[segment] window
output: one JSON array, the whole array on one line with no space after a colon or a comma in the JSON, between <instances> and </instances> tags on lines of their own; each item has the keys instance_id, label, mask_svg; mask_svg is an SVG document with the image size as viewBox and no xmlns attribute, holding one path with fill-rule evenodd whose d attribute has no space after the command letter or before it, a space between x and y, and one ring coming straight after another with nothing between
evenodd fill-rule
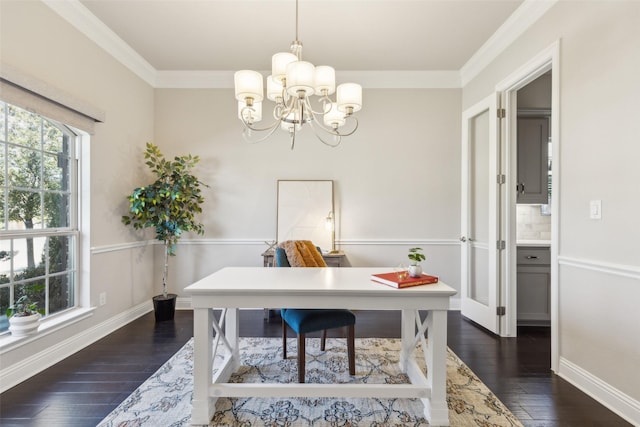
<instances>
[{"instance_id":1,"label":"window","mask_svg":"<svg viewBox=\"0 0 640 427\"><path fill-rule=\"evenodd\" d=\"M78 253L77 198L77 164L75 151L78 135L65 125L7 103L0 101L0 213L0 334L9 328L4 314L9 305L25 294L38 304L39 310L44 317L76 306Z\"/></svg>"}]
</instances>

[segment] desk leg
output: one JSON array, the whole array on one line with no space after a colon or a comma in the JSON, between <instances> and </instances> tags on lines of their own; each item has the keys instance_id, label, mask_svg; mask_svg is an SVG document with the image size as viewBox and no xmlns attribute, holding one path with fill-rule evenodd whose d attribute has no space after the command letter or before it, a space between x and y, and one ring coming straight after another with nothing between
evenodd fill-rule
<instances>
[{"instance_id":1,"label":"desk leg","mask_svg":"<svg viewBox=\"0 0 640 427\"><path fill-rule=\"evenodd\" d=\"M429 421L429 426L449 426L448 410L446 398L446 366L447 344L447 311L441 310L430 310L427 317L428 337L428 342L426 358L427 372L427 383L431 390L431 396L425 405L425 415Z\"/></svg>"},{"instance_id":2,"label":"desk leg","mask_svg":"<svg viewBox=\"0 0 640 427\"><path fill-rule=\"evenodd\" d=\"M414 350L412 346L415 334L415 310L401 310L401 349L399 361L399 365L401 370L406 373L408 365L409 358L413 356L413 352Z\"/></svg>"},{"instance_id":3,"label":"desk leg","mask_svg":"<svg viewBox=\"0 0 640 427\"><path fill-rule=\"evenodd\" d=\"M194 368L193 372L194 378L194 391L193 395L191 425L209 425L209 422L215 410L215 401L209 395L208 389L212 379L212 370L213 344L212 340L213 330L212 324L213 318L213 313L211 308L195 308L194 313Z\"/></svg>"},{"instance_id":4,"label":"desk leg","mask_svg":"<svg viewBox=\"0 0 640 427\"><path fill-rule=\"evenodd\" d=\"M238 324L239 308L228 308L226 316L225 335L232 349L233 371L237 370L240 366L239 341L239 322Z\"/></svg>"}]
</instances>

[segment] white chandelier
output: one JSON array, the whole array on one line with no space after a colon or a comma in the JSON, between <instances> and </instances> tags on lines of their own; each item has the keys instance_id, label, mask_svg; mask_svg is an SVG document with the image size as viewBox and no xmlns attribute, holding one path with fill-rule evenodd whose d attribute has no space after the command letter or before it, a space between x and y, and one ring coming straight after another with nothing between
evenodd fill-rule
<instances>
[{"instance_id":1,"label":"white chandelier","mask_svg":"<svg viewBox=\"0 0 640 427\"><path fill-rule=\"evenodd\" d=\"M304 124L309 124L318 139L325 144L334 147L339 145L343 136L353 135L359 125L353 114L362 108L362 87L355 83L345 83L338 86L336 91L335 70L329 66L317 66L302 60L302 44L298 39L298 0L296 0L296 37L291 46L291 52L281 52L272 56L272 74L267 77L267 99L276 102L273 112L274 123L261 128L254 125L262 119L263 77L259 72L250 70L237 71L234 76L235 94L238 104L238 116L244 125L243 136L249 142L258 142L263 141L273 134L277 128L289 132L292 150L294 148L296 134ZM312 95L316 95L320 104L320 112L311 108L310 99ZM352 122L346 131L340 128L348 121ZM328 97L337 92L335 103Z\"/></svg>"}]
</instances>

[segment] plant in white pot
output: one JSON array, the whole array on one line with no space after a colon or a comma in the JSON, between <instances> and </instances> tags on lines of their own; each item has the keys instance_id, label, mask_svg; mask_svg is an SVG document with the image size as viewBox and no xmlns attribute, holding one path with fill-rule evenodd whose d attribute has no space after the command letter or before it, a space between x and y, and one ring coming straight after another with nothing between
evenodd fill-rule
<instances>
[{"instance_id":1,"label":"plant in white pot","mask_svg":"<svg viewBox=\"0 0 640 427\"><path fill-rule=\"evenodd\" d=\"M40 319L41 315L38 311L38 307L37 302L32 302L27 295L23 295L12 305L6 309L6 314L10 324L9 329L12 335L16 337L22 337L31 335L36 333L40 323Z\"/></svg>"},{"instance_id":2,"label":"plant in white pot","mask_svg":"<svg viewBox=\"0 0 640 427\"><path fill-rule=\"evenodd\" d=\"M422 267L420 264L420 262L425 260L426 258L422 251L424 249L417 247L409 249L408 257L411 261L409 268L409 275L412 277L421 277L422 273Z\"/></svg>"},{"instance_id":3,"label":"plant in white pot","mask_svg":"<svg viewBox=\"0 0 640 427\"><path fill-rule=\"evenodd\" d=\"M144 155L147 165L156 176L156 181L146 186L135 188L127 198L129 202L129 215L122 216L122 222L137 229L155 228L156 238L164 243L164 258L162 282L163 288L162 295L153 296L156 321L173 320L177 294L167 294L168 257L175 255L176 245L184 232L204 233L204 225L196 220L196 215L202 212L201 204L205 201L201 194L201 186L207 186L191 173L192 168L199 162L199 157L188 155L175 157L173 161L165 159L158 147L151 143L147 143Z\"/></svg>"}]
</instances>

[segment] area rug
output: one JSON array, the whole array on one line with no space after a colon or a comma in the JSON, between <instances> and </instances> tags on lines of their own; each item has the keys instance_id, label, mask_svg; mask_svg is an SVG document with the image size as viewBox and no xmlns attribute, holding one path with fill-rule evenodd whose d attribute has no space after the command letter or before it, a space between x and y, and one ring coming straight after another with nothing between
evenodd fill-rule
<instances>
[{"instance_id":1,"label":"area rug","mask_svg":"<svg viewBox=\"0 0 640 427\"><path fill-rule=\"evenodd\" d=\"M429 426L423 414L424 407L420 399L349 399L329 398L219 398L210 426L236 426L240 427L261 426L295 427L300 426L367 426L371 427L390 426ZM189 426L193 385L193 340L191 340L101 422L100 427L160 426L165 427ZM320 351L320 338L307 340L306 381L310 383L408 383L408 378L397 368L400 346L400 339L356 339L356 377L349 377L345 339L328 339L325 352ZM523 426L518 420L453 352L448 349L447 360L447 398L451 426L466 427ZM295 338L288 341L288 360L281 358L281 338L240 338L241 368L231 376L230 382L275 382L288 383L297 381ZM419 361L424 369L421 347L417 346Z\"/></svg>"}]
</instances>

